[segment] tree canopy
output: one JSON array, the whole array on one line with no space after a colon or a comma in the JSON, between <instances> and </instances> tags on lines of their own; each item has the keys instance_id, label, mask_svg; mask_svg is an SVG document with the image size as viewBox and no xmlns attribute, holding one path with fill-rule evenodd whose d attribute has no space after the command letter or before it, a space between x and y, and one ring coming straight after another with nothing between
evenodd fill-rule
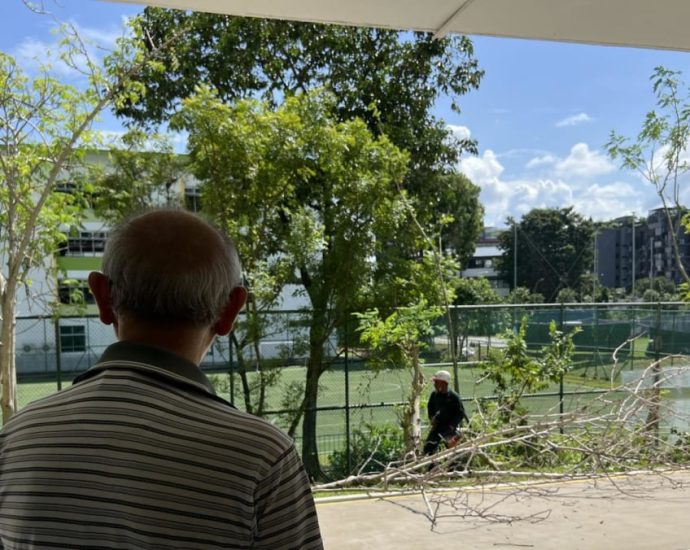
<instances>
[{"instance_id":1,"label":"tree canopy","mask_svg":"<svg viewBox=\"0 0 690 550\"><path fill-rule=\"evenodd\" d=\"M580 293L584 275L592 268L594 226L592 221L584 218L570 207L558 209L554 208L534 209L524 215L519 223L511 217L506 222L512 228L499 234L500 248L504 251L500 262L499 269L503 277L512 283L514 279L515 239L517 243L517 285L528 289L529 293L540 293L548 303L556 300L560 291L566 287ZM517 239L514 229L517 223Z\"/></svg>"},{"instance_id":2,"label":"tree canopy","mask_svg":"<svg viewBox=\"0 0 690 550\"><path fill-rule=\"evenodd\" d=\"M97 143L96 136L91 130L93 123L105 107L118 101L135 101L141 88L135 80L143 68L153 63L160 50L156 47L144 52L131 45L139 40L139 28L134 20L131 27L131 37L118 39L115 50L106 56L102 64L96 62L74 27L65 26L60 29L62 35L58 55L68 69L83 78L81 87L64 83L57 79L51 67L38 60L39 68L34 74L27 74L11 55L0 51L0 257L3 261L0 271L0 381L2 387L1 403L4 421L16 411L15 318L18 289L29 286L29 270L39 266L43 268L64 239L62 229L77 224L85 203L80 203L85 187L85 150ZM178 35L179 29L159 44L164 48Z\"/></svg>"},{"instance_id":3,"label":"tree canopy","mask_svg":"<svg viewBox=\"0 0 690 550\"><path fill-rule=\"evenodd\" d=\"M478 233L476 218L482 215L475 193L463 200L472 185L468 180L446 179L440 176L453 173L462 151L475 151L475 143L468 139L458 140L431 111L441 96L448 97L455 109L459 110L459 97L479 86L483 73L474 57L472 42L468 37L452 35L436 41L431 34L248 18L153 8L146 8L141 18L145 38L139 43L142 50L154 47L180 25L190 29L177 47L168 50L161 63L152 68L139 79L146 93L135 102L122 101L118 114L134 124L149 125L167 121L179 110L183 100L195 94L195 87L202 83L214 89L222 103L230 104L240 99L261 98L275 106L297 93L321 88L333 95L333 117L340 121L361 119L373 136L386 135L392 143L409 154L408 169L401 185L418 199L416 210L421 225L435 224L446 214L456 220L448 226L448 245L458 245L459 260L467 258Z\"/></svg>"},{"instance_id":4,"label":"tree canopy","mask_svg":"<svg viewBox=\"0 0 690 550\"><path fill-rule=\"evenodd\" d=\"M134 126L150 127L165 122L190 133L189 147L195 176L203 182L202 207L238 239L251 285L267 282L277 289L288 277L296 277L311 305L310 354L303 407L305 413L303 458L310 473L318 475L315 438L315 409L320 374L328 367L323 355L323 345L354 309L380 305L383 310L416 304L422 295L433 304L453 303L446 290L450 268L471 255L483 222L478 188L455 170L461 152L476 150L473 140L457 138L432 111L439 97L446 96L459 111L459 97L478 86L482 77L470 39L453 35L437 41L432 34L255 19L147 8L143 13L141 51L153 48L175 28L188 27L184 40L140 80L144 94L139 102L121 101L117 113ZM420 270L429 270L441 284L423 285L432 275L420 277ZM432 252L441 243L456 259Z\"/></svg>"},{"instance_id":5,"label":"tree canopy","mask_svg":"<svg viewBox=\"0 0 690 550\"><path fill-rule=\"evenodd\" d=\"M324 347L335 329L344 325L352 311L369 295L377 253L390 244L378 235L392 235L406 220L405 198L398 188L406 169L407 155L394 146L385 135L374 137L361 119L340 123L333 115L335 105L333 96L321 90L289 98L277 109L256 100L242 100L231 106L225 105L209 89L200 89L197 95L185 100L183 109L173 122L189 132L190 167L201 183L204 209L237 241L251 288L269 273L276 277L296 276L309 302L309 356L303 406L303 457L310 474L319 475L315 431L318 378L330 366L324 355Z\"/></svg>"}]
</instances>

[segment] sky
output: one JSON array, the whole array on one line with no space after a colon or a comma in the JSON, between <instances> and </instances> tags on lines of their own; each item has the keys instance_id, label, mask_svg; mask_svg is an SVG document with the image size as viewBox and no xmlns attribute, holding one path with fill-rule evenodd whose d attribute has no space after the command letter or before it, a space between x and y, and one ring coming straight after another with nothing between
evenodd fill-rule
<instances>
[{"instance_id":1,"label":"sky","mask_svg":"<svg viewBox=\"0 0 690 550\"><path fill-rule=\"evenodd\" d=\"M636 137L646 113L655 106L649 78L656 65L682 71L690 83L690 53L473 36L475 55L486 74L479 88L460 99L461 113L451 112L448 98L440 98L434 112L460 136L470 136L478 141L479 155L461 157L459 169L481 188L481 200L485 209L485 226L503 226L508 216L519 218L533 207L573 207L576 211L595 220L606 220L634 213L641 217L660 205L653 186L634 174L621 170L618 164L607 157L604 147L612 130L625 136ZM35 58L44 59L55 43L55 37L50 31L55 24L53 19L32 13L18 0L2 0L0 27L0 50L14 55L23 68L30 70ZM43 0L43 4L58 20L74 23L82 34L106 46L122 33L124 19L139 12L140 6L88 0ZM118 132L122 129L114 117L106 115L99 124L104 132ZM69 72L54 64L58 76L69 78ZM690 205L690 179L684 203Z\"/></svg>"}]
</instances>

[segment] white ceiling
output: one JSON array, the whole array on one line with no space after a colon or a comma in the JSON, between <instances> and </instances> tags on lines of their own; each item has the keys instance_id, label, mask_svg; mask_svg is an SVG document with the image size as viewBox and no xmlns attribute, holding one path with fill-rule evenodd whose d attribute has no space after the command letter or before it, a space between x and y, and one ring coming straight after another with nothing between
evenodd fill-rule
<instances>
[{"instance_id":1,"label":"white ceiling","mask_svg":"<svg viewBox=\"0 0 690 550\"><path fill-rule=\"evenodd\" d=\"M442 36L448 32L561 41L690 51L690 0L110 0L112 1L247 16L364 26L430 31Z\"/></svg>"}]
</instances>

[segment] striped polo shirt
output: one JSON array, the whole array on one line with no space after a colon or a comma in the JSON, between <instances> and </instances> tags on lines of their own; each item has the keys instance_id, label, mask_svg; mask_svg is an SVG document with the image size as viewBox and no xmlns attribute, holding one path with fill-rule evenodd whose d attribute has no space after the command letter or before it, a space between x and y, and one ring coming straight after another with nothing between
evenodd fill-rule
<instances>
[{"instance_id":1,"label":"striped polo shirt","mask_svg":"<svg viewBox=\"0 0 690 550\"><path fill-rule=\"evenodd\" d=\"M290 438L264 420L238 411L214 393L211 384L197 366L170 351L138 343L119 342L109 347L95 366L75 379L74 386L29 405L7 423L0 438L0 539L5 550L31 548L232 549L322 549L317 516L307 476Z\"/></svg>"}]
</instances>

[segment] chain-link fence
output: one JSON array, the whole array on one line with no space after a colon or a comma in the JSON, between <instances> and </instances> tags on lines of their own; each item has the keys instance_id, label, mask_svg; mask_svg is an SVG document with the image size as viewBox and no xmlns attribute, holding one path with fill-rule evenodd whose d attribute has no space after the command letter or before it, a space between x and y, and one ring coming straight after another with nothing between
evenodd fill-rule
<instances>
[{"instance_id":1,"label":"chain-link fence","mask_svg":"<svg viewBox=\"0 0 690 550\"><path fill-rule=\"evenodd\" d=\"M683 303L632 304L558 304L478 306L457 306L437 320L435 335L429 338L423 353L426 380L440 367L454 372L453 384L460 391L470 416L480 400L492 400L495 388L482 377L481 362L495 350L506 347L507 336L526 322L525 340L531 353L537 354L549 341L549 327L552 322L561 330L579 329L574 338L576 347L570 372L539 394L524 396L524 402L532 414L574 411L583 401L603 392L621 379L621 372L633 372L666 355L690 353L690 306ZM201 367L210 376L220 394L240 409L261 415L293 435L299 449L301 442L300 414L309 355L309 312L266 312L252 319L242 317L233 336L217 340ZM349 464L352 435L375 427L398 425L398 414L410 387L410 373L402 368L373 368L367 351L357 340L356 330L337 330L324 344L324 360L329 366L320 377L317 413L317 443L320 460L327 466L336 452L344 453ZM95 364L105 347L116 341L112 329L94 317L32 318L17 318L17 362L19 407L71 384L73 376Z\"/></svg>"}]
</instances>

